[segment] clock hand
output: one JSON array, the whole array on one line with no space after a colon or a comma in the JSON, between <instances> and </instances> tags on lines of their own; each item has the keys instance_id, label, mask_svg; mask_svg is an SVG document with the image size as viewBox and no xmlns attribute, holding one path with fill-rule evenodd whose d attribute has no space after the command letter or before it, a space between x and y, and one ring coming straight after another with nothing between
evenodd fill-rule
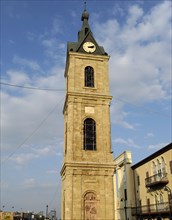
<instances>
[{"instance_id":1,"label":"clock hand","mask_svg":"<svg viewBox=\"0 0 172 220\"><path fill-rule=\"evenodd\" d=\"M88 46L88 48L94 48L94 46Z\"/></svg>"}]
</instances>

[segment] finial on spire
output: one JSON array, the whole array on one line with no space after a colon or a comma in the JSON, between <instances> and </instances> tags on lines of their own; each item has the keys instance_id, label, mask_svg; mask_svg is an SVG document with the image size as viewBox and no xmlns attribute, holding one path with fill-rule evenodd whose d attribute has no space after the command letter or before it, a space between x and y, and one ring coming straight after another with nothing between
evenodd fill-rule
<instances>
[{"instance_id":1,"label":"finial on spire","mask_svg":"<svg viewBox=\"0 0 172 220\"><path fill-rule=\"evenodd\" d=\"M89 14L86 9L86 0L84 3L84 13L83 11L81 19L83 22L86 18L87 21L89 18Z\"/></svg>"}]
</instances>

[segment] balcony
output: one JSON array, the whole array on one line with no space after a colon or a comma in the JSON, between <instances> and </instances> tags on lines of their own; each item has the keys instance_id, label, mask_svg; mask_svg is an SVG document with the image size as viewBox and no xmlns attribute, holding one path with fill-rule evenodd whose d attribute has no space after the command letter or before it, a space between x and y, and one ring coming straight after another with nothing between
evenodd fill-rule
<instances>
[{"instance_id":1,"label":"balcony","mask_svg":"<svg viewBox=\"0 0 172 220\"><path fill-rule=\"evenodd\" d=\"M147 187L151 187L161 185L165 185L169 183L167 182L169 182L167 177L167 173L159 173L157 174L156 174L150 177L147 177L145 180L145 186Z\"/></svg>"},{"instance_id":2,"label":"balcony","mask_svg":"<svg viewBox=\"0 0 172 220\"><path fill-rule=\"evenodd\" d=\"M167 215L171 213L172 211L172 204L171 206L169 202L164 203L152 204L139 207L133 207L132 210L132 214L133 216L140 215L138 216L155 215L159 214L163 215Z\"/></svg>"}]
</instances>

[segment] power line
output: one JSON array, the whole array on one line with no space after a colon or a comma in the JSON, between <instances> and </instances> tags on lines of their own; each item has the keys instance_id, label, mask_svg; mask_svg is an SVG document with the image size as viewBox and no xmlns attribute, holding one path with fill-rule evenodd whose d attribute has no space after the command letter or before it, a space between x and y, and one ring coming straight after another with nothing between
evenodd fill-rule
<instances>
[{"instance_id":1,"label":"power line","mask_svg":"<svg viewBox=\"0 0 172 220\"><path fill-rule=\"evenodd\" d=\"M45 88L33 87L29 86L25 86L13 84L8 83L0 82L0 84L5 86L16 87L25 89L38 90L54 91L65 91L65 89L57 89Z\"/></svg>"},{"instance_id":2,"label":"power line","mask_svg":"<svg viewBox=\"0 0 172 220\"><path fill-rule=\"evenodd\" d=\"M54 111L56 108L64 98L65 97L63 97L48 114L40 123L29 135L28 137L23 140L24 141L20 143L22 144L19 144L15 150L5 158L2 162L2 164L14 155L18 149L19 150L34 134L40 129L40 128L49 117Z\"/></svg>"},{"instance_id":3,"label":"power line","mask_svg":"<svg viewBox=\"0 0 172 220\"><path fill-rule=\"evenodd\" d=\"M57 187L54 192L52 196L50 201L49 202L49 206L51 206L56 198L57 198L57 196L59 192L60 186L59 188L60 182L61 181L58 181L57 186L55 187Z\"/></svg>"},{"instance_id":4,"label":"power line","mask_svg":"<svg viewBox=\"0 0 172 220\"><path fill-rule=\"evenodd\" d=\"M43 88L35 87L25 86L13 84L8 83L0 82L0 84L5 86L16 87L26 89L36 90L51 91L56 91L63 92L66 90L64 89L59 89ZM167 118L172 117L169 115L165 115L159 112L154 110L154 109L144 107L143 105L141 108L145 111L150 112L148 113L153 113L159 115L160 115ZM139 106L136 104L130 102L126 100L119 98L112 97L115 99L124 103L132 105L138 108L139 107L140 109L140 106Z\"/></svg>"}]
</instances>

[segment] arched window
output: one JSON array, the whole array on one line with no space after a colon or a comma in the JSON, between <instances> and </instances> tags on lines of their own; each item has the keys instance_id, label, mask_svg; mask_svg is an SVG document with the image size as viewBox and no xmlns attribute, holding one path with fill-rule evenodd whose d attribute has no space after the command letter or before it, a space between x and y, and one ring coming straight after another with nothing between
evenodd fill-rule
<instances>
[{"instance_id":1,"label":"arched window","mask_svg":"<svg viewBox=\"0 0 172 220\"><path fill-rule=\"evenodd\" d=\"M85 69L85 87L94 87L94 70L91 66L87 66Z\"/></svg>"},{"instance_id":2,"label":"arched window","mask_svg":"<svg viewBox=\"0 0 172 220\"><path fill-rule=\"evenodd\" d=\"M156 173L156 165L154 161L153 162L152 166L153 165L152 169L153 167L153 175L157 174Z\"/></svg>"},{"instance_id":3,"label":"arched window","mask_svg":"<svg viewBox=\"0 0 172 220\"><path fill-rule=\"evenodd\" d=\"M94 120L90 118L87 118L84 122L84 150L96 150L96 124Z\"/></svg>"},{"instance_id":4,"label":"arched window","mask_svg":"<svg viewBox=\"0 0 172 220\"><path fill-rule=\"evenodd\" d=\"M163 197L162 193L161 195L160 193L160 203L163 203L164 202Z\"/></svg>"},{"instance_id":5,"label":"arched window","mask_svg":"<svg viewBox=\"0 0 172 220\"><path fill-rule=\"evenodd\" d=\"M90 220L97 219L97 202L95 193L91 192L89 192L85 195L84 200L84 211L85 217L84 215L84 220Z\"/></svg>"},{"instance_id":6,"label":"arched window","mask_svg":"<svg viewBox=\"0 0 172 220\"><path fill-rule=\"evenodd\" d=\"M157 158L157 172L158 174L161 173L161 164L159 160Z\"/></svg>"},{"instance_id":7,"label":"arched window","mask_svg":"<svg viewBox=\"0 0 172 220\"><path fill-rule=\"evenodd\" d=\"M165 209L163 195L161 193L160 195L159 208L158 206L159 210L163 211Z\"/></svg>"},{"instance_id":8,"label":"arched window","mask_svg":"<svg viewBox=\"0 0 172 220\"><path fill-rule=\"evenodd\" d=\"M164 158L162 156L161 161L161 165L162 173L165 174L166 172L166 167Z\"/></svg>"},{"instance_id":9,"label":"arched window","mask_svg":"<svg viewBox=\"0 0 172 220\"><path fill-rule=\"evenodd\" d=\"M158 209L158 205L159 203L158 198L158 197L155 193L155 205L157 211Z\"/></svg>"}]
</instances>

